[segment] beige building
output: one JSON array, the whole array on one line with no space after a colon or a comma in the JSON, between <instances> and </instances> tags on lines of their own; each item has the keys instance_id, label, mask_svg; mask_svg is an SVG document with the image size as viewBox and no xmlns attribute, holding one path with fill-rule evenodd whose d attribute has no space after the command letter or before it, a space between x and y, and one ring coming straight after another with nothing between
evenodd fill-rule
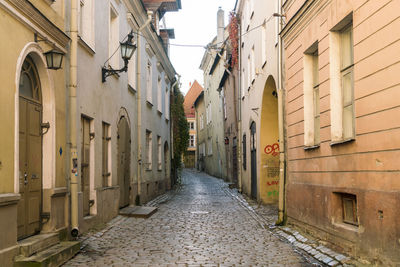
<instances>
[{"instance_id":1,"label":"beige building","mask_svg":"<svg viewBox=\"0 0 400 267\"><path fill-rule=\"evenodd\" d=\"M239 48L239 68L241 104L240 142L242 146L241 159L241 180L239 184L239 190L265 203L274 203L278 201L279 189L279 179L280 151L278 113L278 96L277 92L278 74L278 19L272 15L278 10L278 1L238 0L236 11L240 20L240 31L241 36Z\"/></svg>"},{"instance_id":2,"label":"beige building","mask_svg":"<svg viewBox=\"0 0 400 267\"><path fill-rule=\"evenodd\" d=\"M400 231L399 220L400 192L398 159L400 154L399 85L400 56L398 52L400 44L399 17L400 1L366 1L324 0L316 1L286 0L283 5L285 26L281 34L284 42L285 102L285 114L287 130L287 174L286 202L288 220L353 255L358 256L377 266L398 266L400 262Z\"/></svg>"},{"instance_id":3,"label":"beige building","mask_svg":"<svg viewBox=\"0 0 400 267\"><path fill-rule=\"evenodd\" d=\"M195 112L196 130L196 168L201 171L205 171L205 164L206 150L207 136L205 126L205 121L206 111L204 99L204 90L197 98L194 103Z\"/></svg>"}]
</instances>

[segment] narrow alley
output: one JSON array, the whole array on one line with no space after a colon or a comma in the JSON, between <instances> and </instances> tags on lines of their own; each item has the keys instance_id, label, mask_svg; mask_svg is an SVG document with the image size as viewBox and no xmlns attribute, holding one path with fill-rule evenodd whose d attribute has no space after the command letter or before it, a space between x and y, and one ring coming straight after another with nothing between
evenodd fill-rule
<instances>
[{"instance_id":1,"label":"narrow alley","mask_svg":"<svg viewBox=\"0 0 400 267\"><path fill-rule=\"evenodd\" d=\"M72 259L64 265L65 267L82 266L307 266L311 265L287 243L281 241L268 230L261 228L239 201L235 198L234 191L229 189L227 184L221 180L203 173L185 169L182 174L182 185L176 190L170 192L158 199L158 211L148 219L142 219L118 216L103 230L88 237L83 243L84 248Z\"/></svg>"}]
</instances>

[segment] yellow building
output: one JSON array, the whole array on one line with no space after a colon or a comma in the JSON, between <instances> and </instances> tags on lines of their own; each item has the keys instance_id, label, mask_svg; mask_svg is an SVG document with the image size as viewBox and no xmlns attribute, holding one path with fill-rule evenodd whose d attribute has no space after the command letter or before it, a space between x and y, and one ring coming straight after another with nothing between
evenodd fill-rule
<instances>
[{"instance_id":1,"label":"yellow building","mask_svg":"<svg viewBox=\"0 0 400 267\"><path fill-rule=\"evenodd\" d=\"M66 104L66 67L69 63L64 60L59 70L48 69L45 56L46 52L53 49L66 53L69 39L65 32L64 18L65 12L64 1L30 1L9 0L0 2L0 33L3 39L0 44L1 58L0 64L2 87L0 91L0 120L2 124L0 128L1 147L0 152L0 261L3 267L11 265L13 257L19 253L18 240L40 233L65 232L68 220L68 208L67 186L65 174L67 149L65 116Z\"/></svg>"}]
</instances>

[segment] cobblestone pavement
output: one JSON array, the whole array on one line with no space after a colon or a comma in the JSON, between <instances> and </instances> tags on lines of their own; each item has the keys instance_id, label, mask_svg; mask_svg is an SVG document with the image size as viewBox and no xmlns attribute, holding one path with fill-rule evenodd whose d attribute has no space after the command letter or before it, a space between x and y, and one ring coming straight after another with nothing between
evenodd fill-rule
<instances>
[{"instance_id":1,"label":"cobblestone pavement","mask_svg":"<svg viewBox=\"0 0 400 267\"><path fill-rule=\"evenodd\" d=\"M147 219L130 218L118 216L111 222L109 227L89 237L83 242L84 247L80 253L63 266L194 266L310 266L311 264L295 251L291 244L281 241L267 229L261 226L234 196L230 194L226 183L218 179L196 171L184 170L182 174L182 186L177 190L166 195L158 205L159 209L154 215Z\"/></svg>"}]
</instances>

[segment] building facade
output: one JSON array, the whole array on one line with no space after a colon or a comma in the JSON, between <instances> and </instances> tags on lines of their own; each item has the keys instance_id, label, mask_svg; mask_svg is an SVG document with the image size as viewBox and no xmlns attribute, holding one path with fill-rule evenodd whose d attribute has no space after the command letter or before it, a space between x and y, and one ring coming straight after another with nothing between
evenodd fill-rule
<instances>
[{"instance_id":1,"label":"building facade","mask_svg":"<svg viewBox=\"0 0 400 267\"><path fill-rule=\"evenodd\" d=\"M239 0L235 11L240 19L240 33L241 37L239 41L240 68L241 123L240 136L242 151L241 182L239 186L241 191L252 197L265 203L277 203L279 194L280 164L280 152L277 85L278 79L278 26L279 18L274 17L273 13L277 12L279 2L273 1Z\"/></svg>"},{"instance_id":2,"label":"building facade","mask_svg":"<svg viewBox=\"0 0 400 267\"><path fill-rule=\"evenodd\" d=\"M205 146L206 146L206 154L204 162L205 170L208 174L221 178L226 179L227 175L226 162L226 154L224 140L224 120L222 115L223 113L223 99L219 89L219 84L224 73L225 69L226 50L224 48L224 42L227 38L227 33L224 26L224 11L220 9L217 16L218 22L218 36L214 38L212 42L208 45L209 47L204 54L200 67L200 68L204 73L204 99L206 112L205 113L205 125L207 138Z\"/></svg>"},{"instance_id":3,"label":"building facade","mask_svg":"<svg viewBox=\"0 0 400 267\"><path fill-rule=\"evenodd\" d=\"M281 34L284 42L284 61L286 104L285 112L287 135L288 174L286 203L288 220L293 223L345 250L352 255L361 257L375 265L394 266L400 264L400 228L398 224L400 197L398 158L400 145L399 132L399 59L399 1L348 1L342 0L324 1L314 1L286 0L283 5L285 26Z\"/></svg>"},{"instance_id":4,"label":"building facade","mask_svg":"<svg viewBox=\"0 0 400 267\"><path fill-rule=\"evenodd\" d=\"M106 222L117 215L120 207L146 202L169 188L171 184L170 161L171 136L170 131L170 94L176 84L176 73L169 59L168 43L175 33L159 23L166 12L179 10L182 6L179 0L153 1L149 0L141 1L88 0L82 1L0 1L0 31L9 41L0 43L2 59L0 63L2 80L5 89L0 92L2 126L0 130L1 139L0 162L0 212L1 221L0 260L2 266L11 266L14 261L33 254L36 250L15 258L22 251L21 246L32 238L46 244L62 240L86 231L97 224ZM121 57L120 42L126 41L131 30L136 50L125 71L102 79L102 67L114 70L124 68L124 62ZM64 54L60 69L49 69L50 64L46 60L46 52L54 49ZM79 243L74 243L71 251L79 251ZM36 249L41 246L32 241Z\"/></svg>"},{"instance_id":5,"label":"building facade","mask_svg":"<svg viewBox=\"0 0 400 267\"><path fill-rule=\"evenodd\" d=\"M185 96L184 101L184 109L185 113L189 126L189 143L188 148L183 160L185 168L195 168L197 160L196 145L196 138L197 140L196 131L196 124L197 126L195 112L194 103L197 98L204 90L202 86L195 80L193 84L189 84L190 88Z\"/></svg>"}]
</instances>

